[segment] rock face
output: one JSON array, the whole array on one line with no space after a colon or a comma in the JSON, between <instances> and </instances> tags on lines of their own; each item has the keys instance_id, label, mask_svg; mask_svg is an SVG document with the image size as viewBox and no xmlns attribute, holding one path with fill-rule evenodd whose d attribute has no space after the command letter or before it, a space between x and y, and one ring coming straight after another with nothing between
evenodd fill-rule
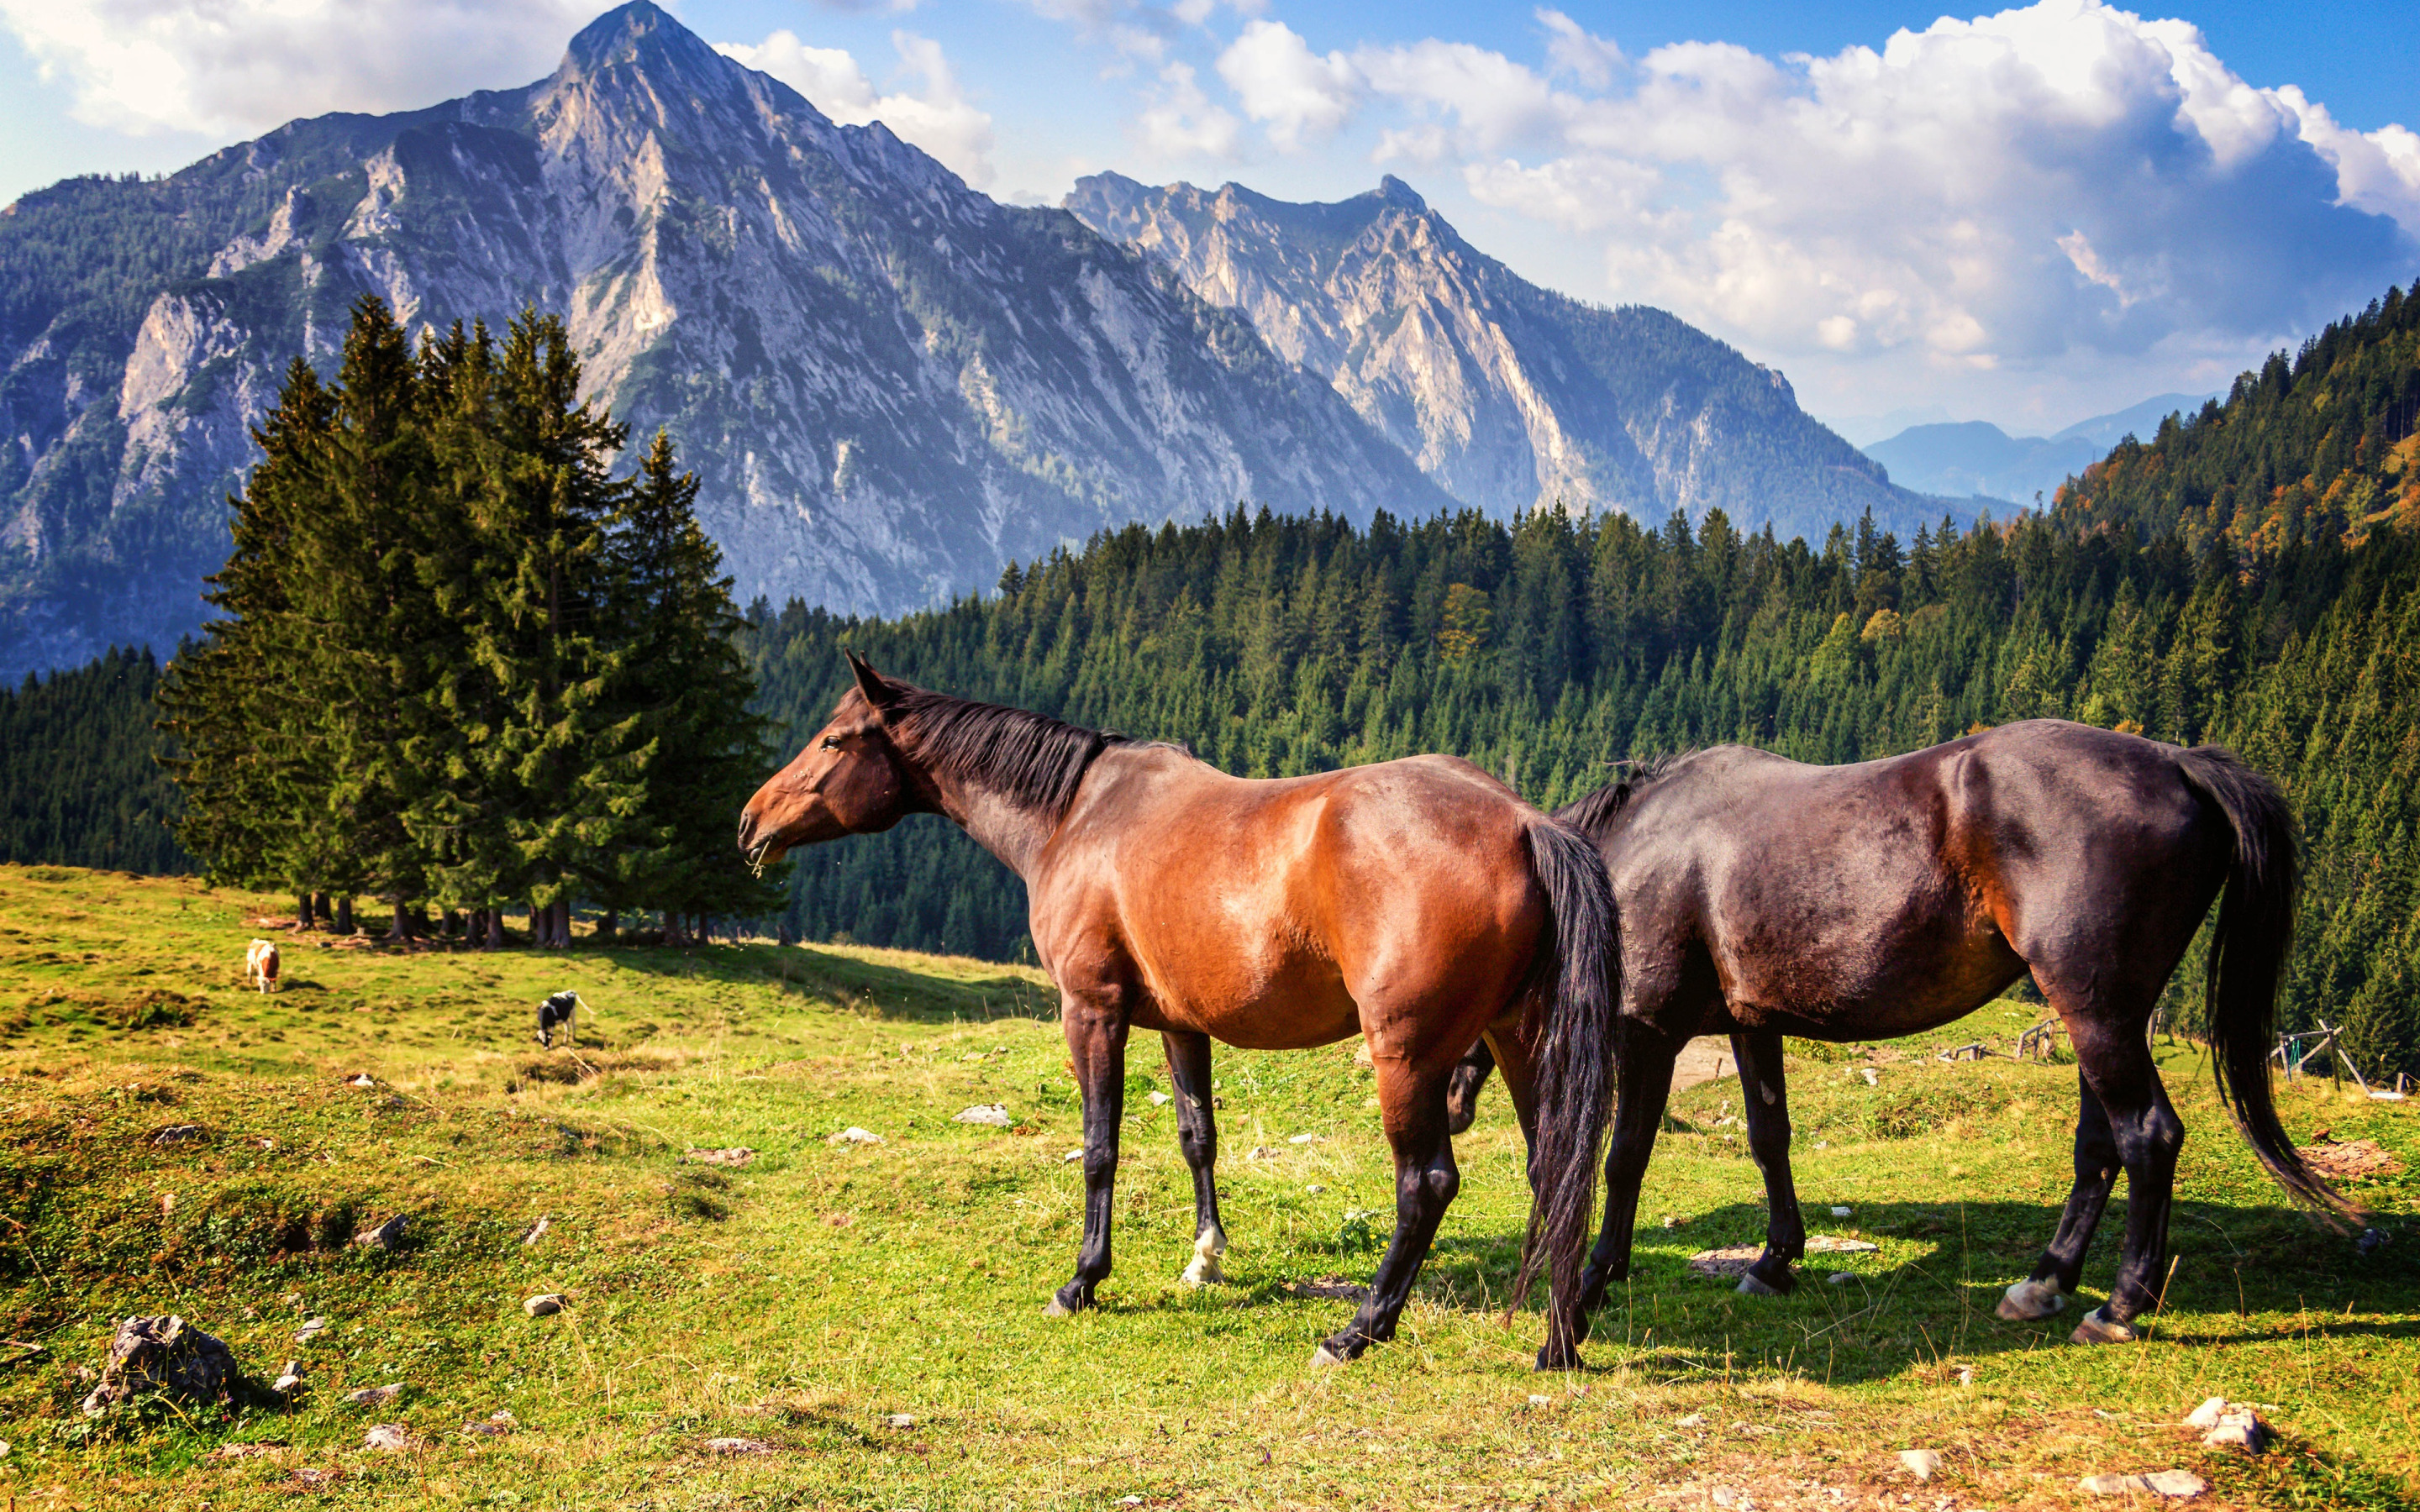
<instances>
[{"instance_id":1,"label":"rock face","mask_svg":"<svg viewBox=\"0 0 2420 1512\"><path fill-rule=\"evenodd\" d=\"M1404 182L1388 176L1376 191L1336 204L1291 204L1231 184L1214 192L1181 183L1155 189L1111 173L1080 179L1065 206L1088 224L1169 268L1203 299L1247 316L1271 348L1314 372L1454 498L1499 516L1560 500L1575 510L1618 507L1656 525L1676 507L1697 516L1718 505L1739 525L1820 539L1831 524L1871 508L1879 520L1904 530L1941 517L1941 502L1891 486L1884 469L1799 409L1787 379L1664 312L1637 306L1606 310L1535 286L1473 248Z\"/></svg>"},{"instance_id":2,"label":"rock face","mask_svg":"<svg viewBox=\"0 0 2420 1512\"><path fill-rule=\"evenodd\" d=\"M241 1372L225 1343L187 1324L180 1317L139 1316L122 1319L114 1335L109 1358L95 1387L81 1405L85 1416L98 1416L112 1406L156 1392L189 1404L223 1404L229 1399Z\"/></svg>"},{"instance_id":3,"label":"rock face","mask_svg":"<svg viewBox=\"0 0 2420 1512\"><path fill-rule=\"evenodd\" d=\"M583 29L548 80L399 115L301 120L160 180L72 179L0 210L0 674L84 660L113 641L169 642L203 620L198 582L226 553L225 501L257 455L250 434L295 353L331 372L351 301L376 292L413 324L505 320L527 304L565 313L584 361L588 389L645 439L665 425L704 482L699 510L746 597L795 595L845 611L898 611L992 582L1001 565L1117 524L1194 517L1247 501L1287 511L1429 513L1448 499L1326 383L1273 354L1247 323L1064 212L996 204L879 125L839 127L784 85L720 55L647 0L635 0Z\"/></svg>"}]
</instances>

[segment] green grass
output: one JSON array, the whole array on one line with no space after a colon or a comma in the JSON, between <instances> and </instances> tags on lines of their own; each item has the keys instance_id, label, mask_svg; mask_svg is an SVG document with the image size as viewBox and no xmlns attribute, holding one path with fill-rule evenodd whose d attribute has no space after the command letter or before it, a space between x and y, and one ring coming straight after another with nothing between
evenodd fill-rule
<instances>
[{"instance_id":1,"label":"green grass","mask_svg":"<svg viewBox=\"0 0 2420 1512\"><path fill-rule=\"evenodd\" d=\"M1306 1368L1350 1304L1292 1296L1288 1282L1367 1273L1391 1222L1390 1176L1366 1075L1347 1051L1218 1055L1231 1287L1186 1291L1191 1200L1170 1112L1135 1097L1120 1174L1115 1273L1097 1315L1054 1324L1039 1309L1069 1272L1079 1224L1078 1113L1046 981L1023 969L845 947L411 953L288 945L285 993L240 990L251 898L180 882L50 869L0 870L0 1330L45 1351L0 1367L0 1487L23 1508L383 1506L867 1508L1512 1504L1705 1505L1714 1487L1745 1489L1759 1507L2071 1505L2083 1473L2188 1466L2218 1488L2202 1504L2403 1507L2420 1473L2420 1179L2402 1173L2355 1189L2398 1237L2366 1260L2286 1210L2216 1109L2190 1044L2161 1051L2188 1127L2167 1304L2143 1345L2086 1350L2064 1342L2072 1320L2005 1325L1991 1307L2046 1240L2068 1180L2074 1070L1998 1060L1949 1067L1908 1041L1860 1053L1809 1045L1792 1067L1798 1181L1814 1229L1873 1239L1876 1254L1812 1257L1793 1297L1753 1301L1686 1271L1692 1252L1761 1235L1761 1186L1739 1136L1735 1081L1683 1093L1648 1182L1636 1277L1600 1319L1584 1376L1532 1375L1539 1315L1500 1315L1524 1216L1518 1140L1498 1088L1458 1148L1466 1180L1395 1341L1341 1373ZM76 1410L116 1317L159 1310L223 1336L263 1381L300 1356L311 1389L292 1410L144 1407L89 1424ZM2370 1138L2420 1165L2415 1107L2337 1099L2322 1085L2284 1093L2289 1129ZM2285 1450L2250 1463L2207 1452L2175 1421L2209 1394L2274 1404ZM536 998L576 985L598 1014L575 1053L530 1044ZM2010 1041L2039 1011L1999 1003L1929 1042ZM352 1232L401 1211L411 1236L393 1256L346 1245ZM1896 1466L1901 1447L1937 1448L1949 1466L1920 1492ZM2121 1214L2116 1203L2086 1271L2087 1306L2109 1278ZM747 1145L759 1154L736 1171L684 1163L685 1149ZM399 1455L362 1447L373 1421L407 1424L420 1446ZM1000 1101L1019 1119L1009 1132L952 1123L960 1108ZM1148 1035L1129 1061L1136 1087L1167 1080ZM351 1408L348 1390L403 1382L393 1408ZM478 1442L459 1430L502 1409L521 1431ZM771 1453L718 1458L706 1440L760 1439ZM531 1320L521 1299L562 1292L565 1312ZM876 1148L830 1145L850 1124L884 1134ZM255 1458L212 1458L229 1442L282 1444ZM180 1123L207 1137L162 1148L152 1136ZM290 1336L313 1314L333 1327L307 1346Z\"/></svg>"}]
</instances>

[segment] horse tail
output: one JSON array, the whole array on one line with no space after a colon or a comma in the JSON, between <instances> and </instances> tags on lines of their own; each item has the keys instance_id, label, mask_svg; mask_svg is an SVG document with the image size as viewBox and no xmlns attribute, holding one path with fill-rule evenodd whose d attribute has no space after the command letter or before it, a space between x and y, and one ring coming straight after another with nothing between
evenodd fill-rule
<instances>
[{"instance_id":1,"label":"horse tail","mask_svg":"<svg viewBox=\"0 0 2420 1512\"><path fill-rule=\"evenodd\" d=\"M1619 940L1612 888L1603 857L1592 843L1572 828L1541 815L1526 830L1532 872L1548 895L1552 922L1533 964L1528 1034L1535 1039L1536 1145L1530 1169L1533 1200L1512 1305L1524 1303L1543 1250L1558 1302L1577 1297L1581 1254L1594 1212L1596 1170L1613 1103L1615 1027L1620 979ZM1550 1330L1559 1327L1560 1308L1550 1309Z\"/></svg>"},{"instance_id":2,"label":"horse tail","mask_svg":"<svg viewBox=\"0 0 2420 1512\"><path fill-rule=\"evenodd\" d=\"M2206 976L2206 1016L2218 1093L2260 1163L2285 1190L2332 1223L2353 1212L2352 1207L2304 1161L2277 1119L2269 1074L2278 980L2291 942L2298 867L2295 825L2287 799L2275 785L2224 747L2203 746L2180 752L2178 761L2187 783L2224 812L2234 835L2233 856L2220 903Z\"/></svg>"}]
</instances>

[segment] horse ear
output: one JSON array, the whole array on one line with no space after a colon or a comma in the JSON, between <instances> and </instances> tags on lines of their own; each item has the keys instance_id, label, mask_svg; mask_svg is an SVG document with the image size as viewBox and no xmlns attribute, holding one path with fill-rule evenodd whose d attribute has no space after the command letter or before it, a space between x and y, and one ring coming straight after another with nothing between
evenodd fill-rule
<instances>
[{"instance_id":1,"label":"horse ear","mask_svg":"<svg viewBox=\"0 0 2420 1512\"><path fill-rule=\"evenodd\" d=\"M847 651L845 655L855 677L858 688L871 705L879 711L896 702L901 690L881 677L867 661L853 651Z\"/></svg>"}]
</instances>

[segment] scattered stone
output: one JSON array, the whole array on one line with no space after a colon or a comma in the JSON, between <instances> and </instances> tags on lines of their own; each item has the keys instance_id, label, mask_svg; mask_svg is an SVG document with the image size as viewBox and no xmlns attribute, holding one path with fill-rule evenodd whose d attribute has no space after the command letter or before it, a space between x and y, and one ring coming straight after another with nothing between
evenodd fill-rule
<instances>
[{"instance_id":1,"label":"scattered stone","mask_svg":"<svg viewBox=\"0 0 2420 1512\"><path fill-rule=\"evenodd\" d=\"M1970 1387L1974 1384L1975 1369L1970 1364L1956 1367L1956 1382L1962 1387Z\"/></svg>"},{"instance_id":2,"label":"scattered stone","mask_svg":"<svg viewBox=\"0 0 2420 1512\"><path fill-rule=\"evenodd\" d=\"M331 1485L342 1477L343 1470L334 1468L301 1467L292 1473L289 1483L295 1489L319 1489Z\"/></svg>"},{"instance_id":3,"label":"scattered stone","mask_svg":"<svg viewBox=\"0 0 2420 1512\"><path fill-rule=\"evenodd\" d=\"M1139 1506L1144 1504L1146 1499L1139 1494L1129 1494L1120 1499L1119 1504L1128 1506Z\"/></svg>"},{"instance_id":4,"label":"scattered stone","mask_svg":"<svg viewBox=\"0 0 2420 1512\"><path fill-rule=\"evenodd\" d=\"M2103 1473L2084 1477L2079 1483L2080 1489L2095 1495L2149 1494L2180 1499L2198 1496L2208 1489L2208 1483L2194 1473L2180 1470L2168 1470L2145 1473L2128 1474Z\"/></svg>"},{"instance_id":5,"label":"scattered stone","mask_svg":"<svg viewBox=\"0 0 2420 1512\"><path fill-rule=\"evenodd\" d=\"M851 1126L829 1138L828 1143L836 1147L850 1145L878 1145L885 1142L883 1137L861 1127Z\"/></svg>"},{"instance_id":6,"label":"scattered stone","mask_svg":"<svg viewBox=\"0 0 2420 1512\"><path fill-rule=\"evenodd\" d=\"M1012 1125L1013 1119L1003 1104L970 1105L954 1117L955 1122L996 1128L1006 1128Z\"/></svg>"},{"instance_id":7,"label":"scattered stone","mask_svg":"<svg viewBox=\"0 0 2420 1512\"><path fill-rule=\"evenodd\" d=\"M318 1335L325 1332L330 1326L326 1319L315 1316L307 1319L298 1330L294 1336L295 1343L307 1343Z\"/></svg>"},{"instance_id":8,"label":"scattered stone","mask_svg":"<svg viewBox=\"0 0 2420 1512\"><path fill-rule=\"evenodd\" d=\"M367 1072L362 1072L347 1081L346 1085L358 1088L375 1088L376 1080Z\"/></svg>"},{"instance_id":9,"label":"scattered stone","mask_svg":"<svg viewBox=\"0 0 2420 1512\"><path fill-rule=\"evenodd\" d=\"M402 1424L380 1424L369 1427L365 1436L365 1447L393 1453L405 1451L414 1446L408 1429Z\"/></svg>"},{"instance_id":10,"label":"scattered stone","mask_svg":"<svg viewBox=\"0 0 2420 1512\"><path fill-rule=\"evenodd\" d=\"M896 1429L906 1429L914 1427L916 1420L913 1415L906 1413L888 1414L885 1420L888 1427Z\"/></svg>"},{"instance_id":11,"label":"scattered stone","mask_svg":"<svg viewBox=\"0 0 2420 1512\"><path fill-rule=\"evenodd\" d=\"M1067 1151L1061 1159L1062 1164L1071 1163L1081 1159L1084 1153L1080 1148Z\"/></svg>"},{"instance_id":12,"label":"scattered stone","mask_svg":"<svg viewBox=\"0 0 2420 1512\"><path fill-rule=\"evenodd\" d=\"M1830 1216L1838 1219L1847 1219L1853 1215L1853 1210L1847 1206L1835 1205L1830 1208Z\"/></svg>"},{"instance_id":13,"label":"scattered stone","mask_svg":"<svg viewBox=\"0 0 2420 1512\"><path fill-rule=\"evenodd\" d=\"M708 1453L720 1456L739 1456L772 1453L773 1446L765 1441L744 1437L725 1437L706 1440L706 1447Z\"/></svg>"},{"instance_id":14,"label":"scattered stone","mask_svg":"<svg viewBox=\"0 0 2420 1512\"><path fill-rule=\"evenodd\" d=\"M207 1133L201 1125L193 1123L185 1123L167 1126L159 1131L152 1136L150 1143L156 1147L166 1147L207 1138Z\"/></svg>"},{"instance_id":15,"label":"scattered stone","mask_svg":"<svg viewBox=\"0 0 2420 1512\"><path fill-rule=\"evenodd\" d=\"M225 1404L240 1375L239 1365L224 1341L187 1325L180 1317L139 1316L124 1319L116 1327L107 1362L95 1387L81 1405L85 1416L98 1416L115 1405L145 1394L157 1393L190 1403Z\"/></svg>"},{"instance_id":16,"label":"scattered stone","mask_svg":"<svg viewBox=\"0 0 2420 1512\"><path fill-rule=\"evenodd\" d=\"M1681 1221L1677 1216L1667 1214L1662 1218L1662 1227L1668 1230L1676 1229L1681 1226Z\"/></svg>"},{"instance_id":17,"label":"scattered stone","mask_svg":"<svg viewBox=\"0 0 2420 1512\"><path fill-rule=\"evenodd\" d=\"M1149 1094L1149 1102L1155 1106L1165 1106L1172 1103L1173 1099L1169 1093L1155 1090Z\"/></svg>"},{"instance_id":18,"label":"scattered stone","mask_svg":"<svg viewBox=\"0 0 2420 1512\"><path fill-rule=\"evenodd\" d=\"M550 1230L551 1219L543 1214L537 1222L524 1232L520 1239L520 1243L525 1247L534 1243Z\"/></svg>"},{"instance_id":19,"label":"scattered stone","mask_svg":"<svg viewBox=\"0 0 2420 1512\"><path fill-rule=\"evenodd\" d=\"M754 1159L756 1151L750 1148L705 1149L692 1147L684 1151L683 1159L698 1164L720 1166L739 1167L747 1165Z\"/></svg>"},{"instance_id":20,"label":"scattered stone","mask_svg":"<svg viewBox=\"0 0 2420 1512\"><path fill-rule=\"evenodd\" d=\"M1303 1146L1321 1141L1323 1136L1314 1133L1307 1133L1290 1136L1287 1142L1293 1145Z\"/></svg>"},{"instance_id":21,"label":"scattered stone","mask_svg":"<svg viewBox=\"0 0 2420 1512\"><path fill-rule=\"evenodd\" d=\"M2202 1443L2207 1447L2234 1450L2254 1455L2265 1452L2273 1433L2252 1404L2233 1402L2213 1396L2206 1400L2184 1419L2188 1426L2203 1432Z\"/></svg>"},{"instance_id":22,"label":"scattered stone","mask_svg":"<svg viewBox=\"0 0 2420 1512\"><path fill-rule=\"evenodd\" d=\"M1929 1482L1942 1468L1942 1457L1935 1451L1928 1449L1910 1449L1898 1452L1899 1463L1911 1473L1918 1483Z\"/></svg>"},{"instance_id":23,"label":"scattered stone","mask_svg":"<svg viewBox=\"0 0 2420 1512\"><path fill-rule=\"evenodd\" d=\"M563 1298L558 1294L541 1294L528 1297L522 1304L526 1315L533 1319L544 1317L559 1313L563 1306Z\"/></svg>"},{"instance_id":24,"label":"scattered stone","mask_svg":"<svg viewBox=\"0 0 2420 1512\"><path fill-rule=\"evenodd\" d=\"M2388 1232L2373 1227L2364 1228L2355 1242L2356 1254L2366 1258L2388 1242Z\"/></svg>"},{"instance_id":25,"label":"scattered stone","mask_svg":"<svg viewBox=\"0 0 2420 1512\"><path fill-rule=\"evenodd\" d=\"M1826 1283L1831 1286L1839 1287L1850 1285L1855 1282L1858 1278L1854 1273L1840 1272L1829 1274L1826 1278Z\"/></svg>"},{"instance_id":26,"label":"scattered stone","mask_svg":"<svg viewBox=\"0 0 2420 1512\"><path fill-rule=\"evenodd\" d=\"M1675 1420L1674 1427L1682 1428L1692 1428L1704 1427L1706 1420L1703 1415L1699 1413L1690 1413Z\"/></svg>"},{"instance_id":27,"label":"scattered stone","mask_svg":"<svg viewBox=\"0 0 2420 1512\"><path fill-rule=\"evenodd\" d=\"M374 1227L357 1233L352 1242L355 1245L392 1252L400 1248L406 1232L407 1221L405 1215L399 1214Z\"/></svg>"},{"instance_id":28,"label":"scattered stone","mask_svg":"<svg viewBox=\"0 0 2420 1512\"><path fill-rule=\"evenodd\" d=\"M1330 1273L1311 1280L1285 1283L1285 1289L1291 1295L1300 1298L1338 1301L1358 1302L1365 1298L1369 1289L1367 1286L1352 1282L1341 1275Z\"/></svg>"},{"instance_id":29,"label":"scattered stone","mask_svg":"<svg viewBox=\"0 0 2420 1512\"><path fill-rule=\"evenodd\" d=\"M1879 1083L1878 1072L1875 1068L1869 1066L1858 1068L1860 1074L1869 1087L1878 1087Z\"/></svg>"},{"instance_id":30,"label":"scattered stone","mask_svg":"<svg viewBox=\"0 0 2420 1512\"><path fill-rule=\"evenodd\" d=\"M224 1443L210 1450L208 1458L222 1460L230 1460L275 1456L287 1447L283 1442Z\"/></svg>"},{"instance_id":31,"label":"scattered stone","mask_svg":"<svg viewBox=\"0 0 2420 1512\"><path fill-rule=\"evenodd\" d=\"M271 1387L271 1391L281 1397L291 1398L302 1390L305 1383L302 1376L302 1365L300 1360L288 1360L285 1365L280 1374Z\"/></svg>"},{"instance_id":32,"label":"scattered stone","mask_svg":"<svg viewBox=\"0 0 2420 1512\"><path fill-rule=\"evenodd\" d=\"M1690 1270L1701 1275L1728 1278L1743 1277L1763 1253L1763 1245L1760 1242L1708 1249L1693 1256L1689 1262ZM1806 1241L1806 1254L1831 1254L1873 1253L1879 1246L1869 1242L1816 1234Z\"/></svg>"},{"instance_id":33,"label":"scattered stone","mask_svg":"<svg viewBox=\"0 0 2420 1512\"><path fill-rule=\"evenodd\" d=\"M518 1421L510 1411L498 1411L485 1420L465 1423L462 1431L466 1434L477 1437L498 1437L509 1435L518 1429Z\"/></svg>"},{"instance_id":34,"label":"scattered stone","mask_svg":"<svg viewBox=\"0 0 2420 1512\"><path fill-rule=\"evenodd\" d=\"M346 1399L351 1405L380 1407L388 1405L399 1398L403 1389L402 1382L391 1382L380 1386L360 1389L348 1394Z\"/></svg>"},{"instance_id":35,"label":"scattered stone","mask_svg":"<svg viewBox=\"0 0 2420 1512\"><path fill-rule=\"evenodd\" d=\"M1750 1512L1754 1504L1752 1499L1745 1492L1730 1487L1718 1485L1711 1489L1709 1493L1710 1499L1716 1506L1726 1508L1739 1508L1743 1512Z\"/></svg>"},{"instance_id":36,"label":"scattered stone","mask_svg":"<svg viewBox=\"0 0 2420 1512\"><path fill-rule=\"evenodd\" d=\"M1255 1147L1246 1154L1247 1162L1254 1162L1274 1158L1286 1153L1283 1149L1274 1147Z\"/></svg>"},{"instance_id":37,"label":"scattered stone","mask_svg":"<svg viewBox=\"0 0 2420 1512\"><path fill-rule=\"evenodd\" d=\"M1310 1195L1319 1195L1324 1193L1326 1189L1324 1184L1318 1183L1306 1184L1305 1192Z\"/></svg>"}]
</instances>

